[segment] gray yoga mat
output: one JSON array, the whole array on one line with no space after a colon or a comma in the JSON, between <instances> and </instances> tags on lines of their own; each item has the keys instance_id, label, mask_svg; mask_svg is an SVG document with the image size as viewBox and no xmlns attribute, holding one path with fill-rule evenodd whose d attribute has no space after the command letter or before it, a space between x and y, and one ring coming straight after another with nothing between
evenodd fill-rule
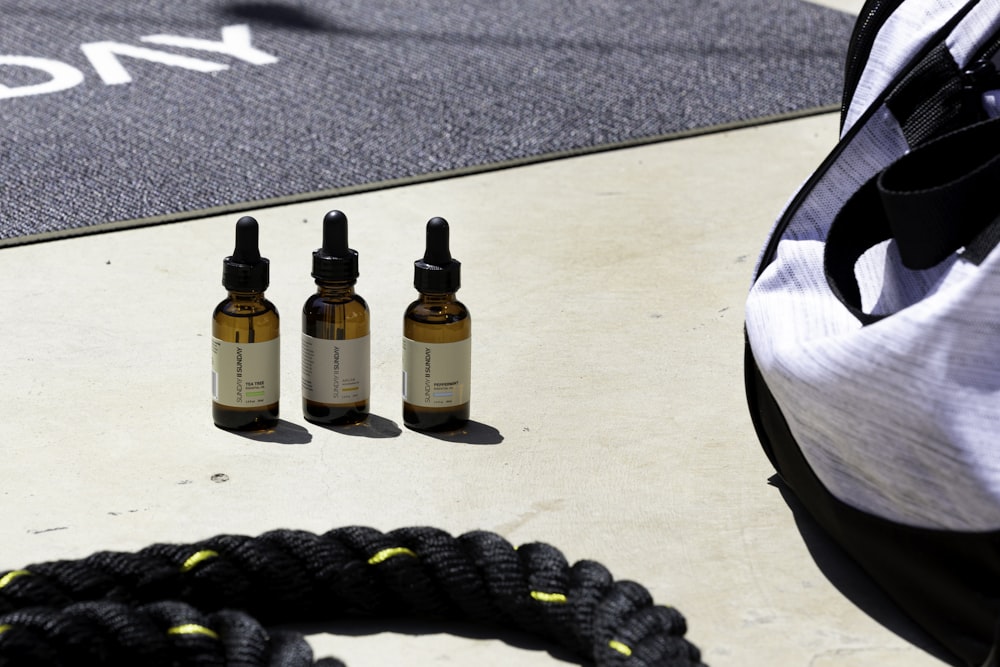
<instances>
[{"instance_id":1,"label":"gray yoga mat","mask_svg":"<svg viewBox=\"0 0 1000 667\"><path fill-rule=\"evenodd\" d=\"M852 16L798 0L293 0L266 2L137 0L0 0L0 164L0 246L71 234L171 220L354 191L673 137L703 130L814 111L838 103Z\"/></svg>"}]
</instances>

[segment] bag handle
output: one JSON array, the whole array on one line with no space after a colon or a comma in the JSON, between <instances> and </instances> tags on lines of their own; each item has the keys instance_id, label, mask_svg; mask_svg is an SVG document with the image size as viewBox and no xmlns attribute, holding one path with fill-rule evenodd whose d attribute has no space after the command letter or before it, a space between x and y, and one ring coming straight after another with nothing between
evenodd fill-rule
<instances>
[{"instance_id":1,"label":"bag handle","mask_svg":"<svg viewBox=\"0 0 1000 667\"><path fill-rule=\"evenodd\" d=\"M963 128L926 143L900 158L867 182L849 199L835 218L828 232L824 255L824 268L831 290L864 325L884 318L863 311L854 267L862 255L877 244L890 239L895 239L904 267L917 270L931 268L964 247L963 256L978 264L1000 239L1000 119L993 119Z\"/></svg>"}]
</instances>

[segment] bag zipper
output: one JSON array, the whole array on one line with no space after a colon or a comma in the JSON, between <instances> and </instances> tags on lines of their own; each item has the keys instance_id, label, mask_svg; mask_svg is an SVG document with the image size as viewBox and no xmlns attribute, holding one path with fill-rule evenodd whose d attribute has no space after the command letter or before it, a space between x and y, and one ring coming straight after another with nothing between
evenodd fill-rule
<instances>
[{"instance_id":1,"label":"bag zipper","mask_svg":"<svg viewBox=\"0 0 1000 667\"><path fill-rule=\"evenodd\" d=\"M849 43L845 67L844 84L841 107L841 132L845 121L848 107L855 91L879 30L892 13L902 4L903 0L867 0L861 11L853 29Z\"/></svg>"},{"instance_id":2,"label":"bag zipper","mask_svg":"<svg viewBox=\"0 0 1000 667\"><path fill-rule=\"evenodd\" d=\"M996 117L1000 109L986 110L983 106L982 95L991 90L1000 90L1000 72L994 62L988 58L982 58L974 61L961 72L960 79L962 83L963 103L970 106L978 104L980 120L984 120L988 117Z\"/></svg>"},{"instance_id":3,"label":"bag zipper","mask_svg":"<svg viewBox=\"0 0 1000 667\"><path fill-rule=\"evenodd\" d=\"M941 28L879 94L836 145L831 152L800 188L786 207L783 214L775 226L761 255L753 280L755 281L773 260L779 243L785 231L806 198L852 140L861 130L899 84L909 73L915 64L921 62L954 28L980 0L970 0ZM854 32L858 39L857 45L852 41L849 50L847 79L845 85L845 100L850 100L873 44L875 36L887 18L905 0L867 0L863 10L865 18L856 24ZM990 44L994 52L1000 51L1000 37L994 37ZM844 115L842 111L841 126ZM847 89L850 85L850 96Z\"/></svg>"},{"instance_id":4,"label":"bag zipper","mask_svg":"<svg viewBox=\"0 0 1000 667\"><path fill-rule=\"evenodd\" d=\"M964 102L968 104L978 104L982 110L983 118L1000 116L1000 104L991 109L987 109L982 106L982 95L991 90L1000 90L1000 68L997 63L997 55L1000 51L1000 32L992 36L990 41L980 49L969 65L964 68L961 73L962 86L965 97Z\"/></svg>"}]
</instances>

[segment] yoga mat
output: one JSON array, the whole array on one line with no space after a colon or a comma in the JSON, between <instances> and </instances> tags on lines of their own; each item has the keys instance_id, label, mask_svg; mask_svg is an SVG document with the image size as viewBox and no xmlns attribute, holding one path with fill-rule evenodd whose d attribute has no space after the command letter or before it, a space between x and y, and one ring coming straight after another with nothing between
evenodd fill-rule
<instances>
[{"instance_id":1,"label":"yoga mat","mask_svg":"<svg viewBox=\"0 0 1000 667\"><path fill-rule=\"evenodd\" d=\"M829 108L838 102L852 16L798 0L293 0L266 2L133 0L0 0L0 194L0 246L370 189L657 140Z\"/></svg>"}]
</instances>

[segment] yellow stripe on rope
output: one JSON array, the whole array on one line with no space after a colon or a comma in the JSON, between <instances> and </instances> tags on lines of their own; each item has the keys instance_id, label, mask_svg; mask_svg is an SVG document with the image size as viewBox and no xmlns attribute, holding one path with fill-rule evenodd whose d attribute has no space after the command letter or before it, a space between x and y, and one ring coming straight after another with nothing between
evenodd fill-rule
<instances>
[{"instance_id":1,"label":"yellow stripe on rope","mask_svg":"<svg viewBox=\"0 0 1000 667\"><path fill-rule=\"evenodd\" d=\"M628 657L632 655L632 649L628 646L623 643L616 640L610 640L608 646L614 650Z\"/></svg>"},{"instance_id":2,"label":"yellow stripe on rope","mask_svg":"<svg viewBox=\"0 0 1000 667\"><path fill-rule=\"evenodd\" d=\"M167 630L167 635L203 635L218 640L219 638L218 634L209 628L195 624L185 624L172 627Z\"/></svg>"},{"instance_id":3,"label":"yellow stripe on rope","mask_svg":"<svg viewBox=\"0 0 1000 667\"><path fill-rule=\"evenodd\" d=\"M563 604L567 603L567 596L561 593L550 593L539 591L531 591L530 595L534 599L541 602L557 604Z\"/></svg>"},{"instance_id":4,"label":"yellow stripe on rope","mask_svg":"<svg viewBox=\"0 0 1000 667\"><path fill-rule=\"evenodd\" d=\"M8 625L0 625L0 635L12 629L13 627L14 626Z\"/></svg>"},{"instance_id":5,"label":"yellow stripe on rope","mask_svg":"<svg viewBox=\"0 0 1000 667\"><path fill-rule=\"evenodd\" d=\"M0 578L0 589L2 589L11 583L15 579L21 576L30 575L31 573L26 570L17 570L6 573L7 574Z\"/></svg>"},{"instance_id":6,"label":"yellow stripe on rope","mask_svg":"<svg viewBox=\"0 0 1000 667\"><path fill-rule=\"evenodd\" d=\"M189 572L202 562L219 556L218 552L211 550L202 550L192 555L182 564L181 569L182 572Z\"/></svg>"},{"instance_id":7,"label":"yellow stripe on rope","mask_svg":"<svg viewBox=\"0 0 1000 667\"><path fill-rule=\"evenodd\" d=\"M376 565L394 557L403 555L415 558L418 555L408 548L400 547L390 548L378 552L370 558L367 561L369 565Z\"/></svg>"}]
</instances>

